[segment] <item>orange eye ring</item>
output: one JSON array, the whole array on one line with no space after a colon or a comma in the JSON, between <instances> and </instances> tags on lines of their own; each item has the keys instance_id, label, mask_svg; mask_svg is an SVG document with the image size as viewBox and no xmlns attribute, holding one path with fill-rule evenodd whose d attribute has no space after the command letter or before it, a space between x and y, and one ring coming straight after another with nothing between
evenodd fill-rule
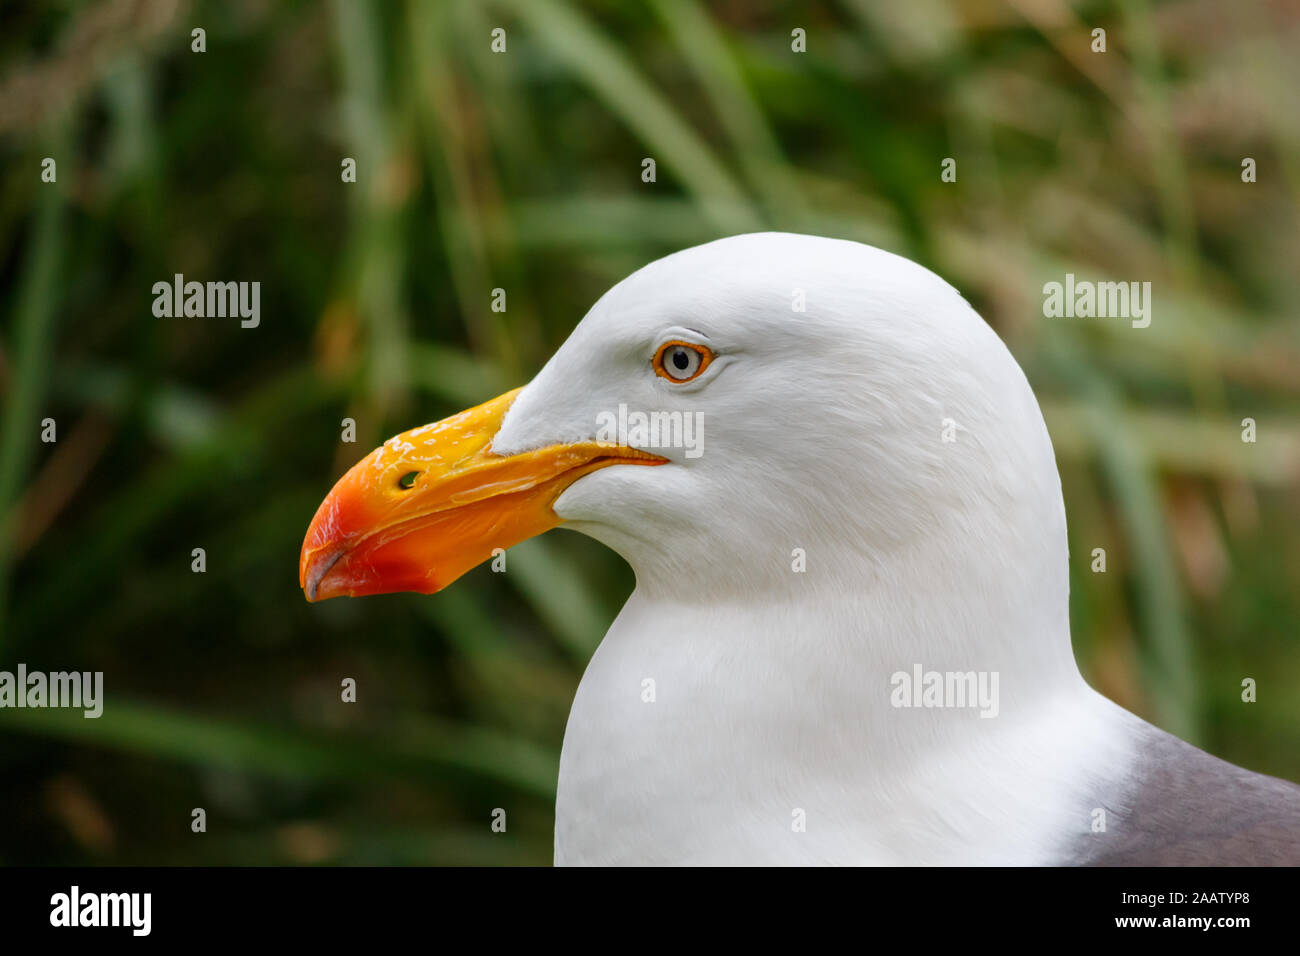
<instances>
[{"instance_id":1,"label":"orange eye ring","mask_svg":"<svg viewBox=\"0 0 1300 956\"><path fill-rule=\"evenodd\" d=\"M715 357L713 352L705 346L683 341L676 340L662 343L652 361L652 365L657 375L675 384L684 384L697 378L704 372ZM687 350L698 356L698 366L691 371L688 358L686 366L682 366L677 360L683 353L676 350ZM665 357L672 354L673 368L665 367Z\"/></svg>"}]
</instances>

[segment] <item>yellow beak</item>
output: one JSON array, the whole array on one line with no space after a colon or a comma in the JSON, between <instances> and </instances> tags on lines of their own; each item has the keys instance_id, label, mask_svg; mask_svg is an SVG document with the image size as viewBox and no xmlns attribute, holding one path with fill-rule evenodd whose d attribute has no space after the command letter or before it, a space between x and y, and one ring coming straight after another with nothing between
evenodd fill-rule
<instances>
[{"instance_id":1,"label":"yellow beak","mask_svg":"<svg viewBox=\"0 0 1300 956\"><path fill-rule=\"evenodd\" d=\"M595 441L551 446L514 455L497 456L488 449L519 388L491 401L438 422L396 435L351 468L338 482L320 506L307 531L300 557L300 583L309 601L405 591L434 593L497 552L562 523L551 507L558 496L577 479L596 470L616 464L658 465L665 458L620 445Z\"/></svg>"}]
</instances>

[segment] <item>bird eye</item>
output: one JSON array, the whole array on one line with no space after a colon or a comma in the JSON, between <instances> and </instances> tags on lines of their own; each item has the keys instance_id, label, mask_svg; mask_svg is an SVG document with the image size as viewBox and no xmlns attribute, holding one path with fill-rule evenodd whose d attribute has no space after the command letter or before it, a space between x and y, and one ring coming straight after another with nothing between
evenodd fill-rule
<instances>
[{"instance_id":1,"label":"bird eye","mask_svg":"<svg viewBox=\"0 0 1300 956\"><path fill-rule=\"evenodd\" d=\"M713 353L705 347L682 342L673 341L661 346L652 363L656 373L672 382L681 383L689 381L699 376L713 359Z\"/></svg>"},{"instance_id":2,"label":"bird eye","mask_svg":"<svg viewBox=\"0 0 1300 956\"><path fill-rule=\"evenodd\" d=\"M399 486L404 489L408 489L412 488L419 474L419 471L412 471L403 475L399 480Z\"/></svg>"}]
</instances>

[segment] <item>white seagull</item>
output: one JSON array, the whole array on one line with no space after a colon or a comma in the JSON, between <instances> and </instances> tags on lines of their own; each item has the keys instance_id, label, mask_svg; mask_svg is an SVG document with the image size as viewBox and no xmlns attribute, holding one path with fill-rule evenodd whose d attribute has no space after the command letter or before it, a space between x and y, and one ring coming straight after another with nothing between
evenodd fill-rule
<instances>
[{"instance_id":1,"label":"white seagull","mask_svg":"<svg viewBox=\"0 0 1300 956\"><path fill-rule=\"evenodd\" d=\"M1077 670L1069 638L1066 515L1050 437L1026 377L1000 340L953 287L916 263L858 242L769 232L722 239L654 261L608 290L529 385L459 415L397 435L351 469L321 505L304 540L299 578L309 600L407 590L433 593L501 549L562 523L606 543L633 566L637 586L587 666L568 719L557 783L556 864L1300 864L1300 787L1227 764L1141 720L1090 689Z\"/></svg>"}]
</instances>

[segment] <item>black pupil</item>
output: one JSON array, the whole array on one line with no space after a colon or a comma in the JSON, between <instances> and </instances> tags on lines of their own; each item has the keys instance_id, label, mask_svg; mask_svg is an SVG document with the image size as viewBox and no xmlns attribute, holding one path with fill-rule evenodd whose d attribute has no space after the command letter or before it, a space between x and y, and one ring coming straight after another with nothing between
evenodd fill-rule
<instances>
[{"instance_id":1,"label":"black pupil","mask_svg":"<svg viewBox=\"0 0 1300 956\"><path fill-rule=\"evenodd\" d=\"M672 359L673 365L679 370L685 370L689 364L689 358L686 349L679 349L674 352Z\"/></svg>"}]
</instances>

